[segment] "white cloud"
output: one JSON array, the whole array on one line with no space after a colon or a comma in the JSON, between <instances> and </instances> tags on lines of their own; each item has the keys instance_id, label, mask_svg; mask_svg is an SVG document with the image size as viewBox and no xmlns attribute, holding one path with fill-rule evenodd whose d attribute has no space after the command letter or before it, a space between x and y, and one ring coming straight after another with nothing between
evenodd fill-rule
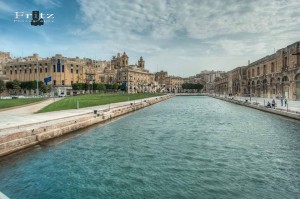
<instances>
[{"instance_id":1,"label":"white cloud","mask_svg":"<svg viewBox=\"0 0 300 199\"><path fill-rule=\"evenodd\" d=\"M11 6L3 1L0 1L0 12L3 13L1 12L6 13L10 13L14 12L14 11Z\"/></svg>"},{"instance_id":2,"label":"white cloud","mask_svg":"<svg viewBox=\"0 0 300 199\"><path fill-rule=\"evenodd\" d=\"M61 4L62 3L58 0L34 0L34 3L37 5L41 5L45 7L46 8L50 8L59 7Z\"/></svg>"}]
</instances>

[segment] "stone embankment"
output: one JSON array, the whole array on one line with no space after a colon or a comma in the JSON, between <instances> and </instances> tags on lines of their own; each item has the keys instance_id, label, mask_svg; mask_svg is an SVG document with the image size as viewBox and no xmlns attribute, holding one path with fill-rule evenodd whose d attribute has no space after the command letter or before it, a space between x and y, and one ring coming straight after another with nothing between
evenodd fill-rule
<instances>
[{"instance_id":1,"label":"stone embankment","mask_svg":"<svg viewBox=\"0 0 300 199\"><path fill-rule=\"evenodd\" d=\"M134 111L171 98L174 95L166 95L148 99L144 99L136 103L130 103L130 104L103 110L94 110L89 113L61 119L54 120L46 122L28 125L19 126L16 128L0 129L0 157L14 152L37 144L63 135L89 126L95 124L107 121L111 119Z\"/></svg>"},{"instance_id":2,"label":"stone embankment","mask_svg":"<svg viewBox=\"0 0 300 199\"><path fill-rule=\"evenodd\" d=\"M266 112L283 116L295 119L300 120L300 114L299 112L288 109L280 108L268 108L265 106L255 102L243 101L237 100L233 98L226 98L210 95L209 96L211 97L229 102L240 105L252 108Z\"/></svg>"}]
</instances>

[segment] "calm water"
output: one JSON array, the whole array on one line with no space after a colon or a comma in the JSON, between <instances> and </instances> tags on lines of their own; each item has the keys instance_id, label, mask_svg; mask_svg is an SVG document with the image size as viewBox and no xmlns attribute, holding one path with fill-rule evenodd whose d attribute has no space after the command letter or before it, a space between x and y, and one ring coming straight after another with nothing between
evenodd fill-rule
<instances>
[{"instance_id":1,"label":"calm water","mask_svg":"<svg viewBox=\"0 0 300 199\"><path fill-rule=\"evenodd\" d=\"M102 198L237 198L300 198L300 123L296 121L206 97L177 97L172 99L136 112L108 123L87 129L70 138L64 137L13 155L0 159L0 190L12 199L52 199L73 198L79 199Z\"/></svg>"}]
</instances>

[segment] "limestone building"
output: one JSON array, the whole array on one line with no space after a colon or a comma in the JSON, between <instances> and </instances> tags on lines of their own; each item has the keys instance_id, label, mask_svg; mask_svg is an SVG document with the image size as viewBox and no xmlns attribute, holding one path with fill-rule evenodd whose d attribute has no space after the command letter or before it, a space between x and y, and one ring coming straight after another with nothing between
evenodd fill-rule
<instances>
[{"instance_id":1,"label":"limestone building","mask_svg":"<svg viewBox=\"0 0 300 199\"><path fill-rule=\"evenodd\" d=\"M227 73L228 88L224 89L224 80L220 79L217 83L216 88L220 94L227 94L231 93L237 95L261 97L272 98L283 96L282 97L292 100L300 100L300 42L296 42L284 48L280 49L275 53L258 60L244 67L239 67Z\"/></svg>"},{"instance_id":2,"label":"limestone building","mask_svg":"<svg viewBox=\"0 0 300 199\"><path fill-rule=\"evenodd\" d=\"M176 76L168 76L168 73L165 71L162 71L155 73L155 80L158 84L161 91L164 92L177 92L181 91L182 87L182 85L185 81L184 78Z\"/></svg>"},{"instance_id":3,"label":"limestone building","mask_svg":"<svg viewBox=\"0 0 300 199\"><path fill-rule=\"evenodd\" d=\"M33 56L29 56L24 58L12 60L5 64L5 74L7 79L11 81L15 80L24 81L36 81L34 80L42 81L46 78L51 76L52 81L47 84L53 85L52 86L56 95L61 95L70 94L71 89L72 89L71 85L74 83L84 83L88 81L96 82L100 81L98 73L107 66L106 62L97 61L85 58L81 59L77 57L75 58L68 58L58 54L50 58L42 58L37 54L33 54Z\"/></svg>"},{"instance_id":4,"label":"limestone building","mask_svg":"<svg viewBox=\"0 0 300 199\"><path fill-rule=\"evenodd\" d=\"M122 56L118 55L116 60L113 56L112 64L113 68L117 69L116 74L116 80L119 85L126 85L126 91L129 93L153 92L155 92L154 81L154 74L150 73L149 71L145 69L145 62L142 56L138 61L138 64L134 65L128 65L128 57L125 52L124 52Z\"/></svg>"},{"instance_id":5,"label":"limestone building","mask_svg":"<svg viewBox=\"0 0 300 199\"><path fill-rule=\"evenodd\" d=\"M5 64L11 60L10 53L8 52L0 52L0 80L8 81L7 80L9 79L6 78L5 65Z\"/></svg>"}]
</instances>

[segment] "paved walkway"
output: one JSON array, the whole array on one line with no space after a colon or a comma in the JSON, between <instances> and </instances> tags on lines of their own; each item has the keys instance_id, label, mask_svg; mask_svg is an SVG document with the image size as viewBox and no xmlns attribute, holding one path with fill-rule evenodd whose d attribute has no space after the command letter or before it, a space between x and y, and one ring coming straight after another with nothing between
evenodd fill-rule
<instances>
[{"instance_id":1,"label":"paved walkway","mask_svg":"<svg viewBox=\"0 0 300 199\"><path fill-rule=\"evenodd\" d=\"M300 101L289 101L287 102L287 106L284 105L284 101L283 104L283 106L281 106L281 100L279 99L275 99L276 106L276 110L277 109L285 111L287 110L287 107L289 111L292 111L300 113ZM251 97L251 101L250 102L250 97L246 97L234 96L233 99L241 101L249 100L247 101L252 103L255 102L260 104L266 106L268 101L269 101L271 104L273 99L269 98L255 97ZM224 95L220 95L221 98L222 97L224 98L225 96ZM227 95L227 98L231 98L233 97L228 97ZM218 96L220 96L219 95L215 95Z\"/></svg>"},{"instance_id":2,"label":"paved walkway","mask_svg":"<svg viewBox=\"0 0 300 199\"><path fill-rule=\"evenodd\" d=\"M105 105L90 107L78 109L74 109L41 113L35 114L35 112L55 101L53 99L49 100L51 101L47 100L42 103L31 105L24 107L0 112L0 132L5 132L7 128L19 128L19 126L26 125L35 124L65 118L73 117L89 113L91 113L95 110L103 110L117 107L127 105L131 103L139 103L146 99L130 101L117 103ZM158 97L151 97L154 98L160 98ZM147 98L148 100L152 98Z\"/></svg>"}]
</instances>

